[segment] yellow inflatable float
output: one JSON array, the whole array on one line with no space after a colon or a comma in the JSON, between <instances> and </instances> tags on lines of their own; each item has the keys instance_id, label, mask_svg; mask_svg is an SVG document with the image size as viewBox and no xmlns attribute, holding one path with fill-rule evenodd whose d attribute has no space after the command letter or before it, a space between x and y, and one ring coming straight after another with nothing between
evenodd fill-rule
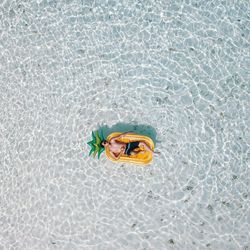
<instances>
[{"instance_id":1,"label":"yellow inflatable float","mask_svg":"<svg viewBox=\"0 0 250 250\"><path fill-rule=\"evenodd\" d=\"M98 130L96 133L92 132L92 141L89 141L88 144L91 148L89 155L94 154L94 157L97 153L99 160L101 153L105 151L107 158L115 162L124 162L138 164L143 165L148 164L152 161L153 153L148 150L145 150L144 147L145 146L150 148L154 152L154 143L151 138L143 135L139 135L132 132L120 133L122 132L117 132L111 133L105 140L103 135L99 135ZM126 153L120 155L119 159L114 159L108 147L103 148L102 143L104 141L110 142L114 138L118 142L126 143L127 147L126 146L125 152L128 154L124 154ZM134 153L135 154L130 154L132 148ZM144 142L144 145L141 143L139 144L138 142ZM119 135L123 135L120 138ZM127 148L129 145L131 148Z\"/></svg>"},{"instance_id":2,"label":"yellow inflatable float","mask_svg":"<svg viewBox=\"0 0 250 250\"><path fill-rule=\"evenodd\" d=\"M105 151L107 157L111 160L117 162L125 162L143 165L148 164L152 161L153 155L152 153L148 151L144 151L144 150L143 146L139 148L134 150L137 151L143 151L142 153L138 152L138 154L134 155L127 155L123 154L118 160L114 160L110 153L108 147ZM116 140L125 143L129 143L137 141L143 142L147 144L153 151L154 149L154 144L151 138L145 136L132 133L130 133L125 135L120 139ZM107 137L107 141L109 141L114 137L118 136L123 133L118 132L114 132Z\"/></svg>"}]
</instances>

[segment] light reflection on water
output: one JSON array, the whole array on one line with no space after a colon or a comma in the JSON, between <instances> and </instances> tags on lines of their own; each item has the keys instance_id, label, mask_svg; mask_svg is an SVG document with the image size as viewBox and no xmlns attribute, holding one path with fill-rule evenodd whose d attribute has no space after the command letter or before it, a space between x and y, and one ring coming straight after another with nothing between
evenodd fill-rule
<instances>
[{"instance_id":1,"label":"light reflection on water","mask_svg":"<svg viewBox=\"0 0 250 250\"><path fill-rule=\"evenodd\" d=\"M188 1L161 1L94 1L38 1L34 3L3 2L0 10L1 30L1 73L0 77L1 97L1 151L1 187L2 192L0 248L27 249L189 249L248 249L249 214L249 130L249 47L249 5L246 1L231 3ZM91 131L102 127L111 128L118 123L148 126L158 142L155 147L163 153L146 168L109 162L104 156L99 160L88 157L88 148L86 142L91 138Z\"/></svg>"}]
</instances>

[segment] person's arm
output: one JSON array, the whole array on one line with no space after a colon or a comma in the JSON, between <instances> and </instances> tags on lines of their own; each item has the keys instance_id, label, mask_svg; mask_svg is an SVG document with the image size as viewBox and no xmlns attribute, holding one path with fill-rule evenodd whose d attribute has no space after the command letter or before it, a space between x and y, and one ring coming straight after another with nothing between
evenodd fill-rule
<instances>
[{"instance_id":1,"label":"person's arm","mask_svg":"<svg viewBox=\"0 0 250 250\"><path fill-rule=\"evenodd\" d=\"M121 151L118 156L114 156L116 155L114 153L110 151L110 155L111 155L113 159L118 160L120 157L122 153Z\"/></svg>"},{"instance_id":2,"label":"person's arm","mask_svg":"<svg viewBox=\"0 0 250 250\"><path fill-rule=\"evenodd\" d=\"M126 132L112 138L111 140L114 140L122 138L124 135L129 134L136 134L134 132L130 131L128 132Z\"/></svg>"}]
</instances>

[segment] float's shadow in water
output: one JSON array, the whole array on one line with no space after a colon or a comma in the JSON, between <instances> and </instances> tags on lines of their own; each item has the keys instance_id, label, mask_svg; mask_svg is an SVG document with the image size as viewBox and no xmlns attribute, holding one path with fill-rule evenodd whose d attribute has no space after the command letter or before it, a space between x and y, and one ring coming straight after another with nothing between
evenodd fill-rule
<instances>
[{"instance_id":1,"label":"float's shadow in water","mask_svg":"<svg viewBox=\"0 0 250 250\"><path fill-rule=\"evenodd\" d=\"M118 123L109 128L107 125L101 126L99 127L98 131L102 133L105 139L108 135L114 132L126 132L130 131L133 132L137 134L144 135L150 137L153 141L156 146L156 144L157 142L161 142L156 139L156 135L157 135L156 131L152 126L140 124L132 124L122 123Z\"/></svg>"}]
</instances>

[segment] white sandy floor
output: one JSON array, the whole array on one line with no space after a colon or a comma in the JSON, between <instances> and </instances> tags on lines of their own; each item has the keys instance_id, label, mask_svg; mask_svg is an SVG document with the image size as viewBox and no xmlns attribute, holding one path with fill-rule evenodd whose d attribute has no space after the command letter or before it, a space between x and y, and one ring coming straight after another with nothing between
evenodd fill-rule
<instances>
[{"instance_id":1,"label":"white sandy floor","mask_svg":"<svg viewBox=\"0 0 250 250\"><path fill-rule=\"evenodd\" d=\"M0 249L36 250L53 249L63 250L80 249L120 250L127 249L145 250L178 249L182 250L202 249L229 250L250 248L249 174L250 76L250 21L249 16L250 6L248 1L165 1L161 0L111 1L68 1L10 1L0 1L0 218ZM89 149L87 143L91 138L91 131L103 126L111 127L120 123L134 126L135 130L143 125L155 129L158 142L155 147L163 153L147 167L111 163L103 154L99 161L88 156Z\"/></svg>"}]
</instances>

